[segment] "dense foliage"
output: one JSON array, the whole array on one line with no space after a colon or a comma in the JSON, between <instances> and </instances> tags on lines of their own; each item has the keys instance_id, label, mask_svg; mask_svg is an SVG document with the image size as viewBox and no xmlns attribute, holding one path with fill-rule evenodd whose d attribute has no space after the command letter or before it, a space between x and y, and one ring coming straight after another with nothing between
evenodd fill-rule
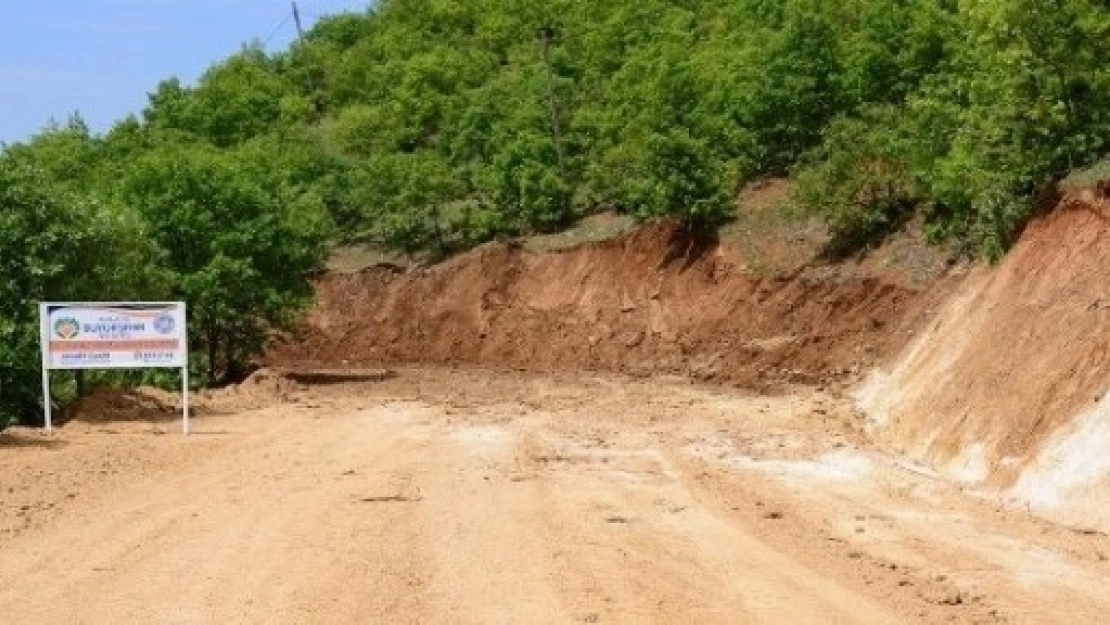
<instances>
[{"instance_id":1,"label":"dense foliage","mask_svg":"<svg viewBox=\"0 0 1110 625\"><path fill-rule=\"evenodd\" d=\"M123 120L103 136L92 136L77 118L0 153L0 412L24 418L35 411L34 302L41 298L181 297L190 300L197 360L213 382L237 377L271 330L288 326L307 303L309 279L336 238L370 240L402 250L439 256L502 235L558 229L593 210L613 209L648 219L673 216L705 233L730 218L737 189L758 176L793 175L799 204L827 216L834 236L831 253L853 253L921 214L933 239L993 258L1003 253L1032 210L1033 202L1064 174L1105 154L1110 135L1110 7L1097 0L730 0L612 0L600 3L566 0L381 0L364 12L326 18L290 49L271 55L255 44L211 68L194 86L171 79L156 86L141 117Z\"/></svg>"},{"instance_id":2,"label":"dense foliage","mask_svg":"<svg viewBox=\"0 0 1110 625\"><path fill-rule=\"evenodd\" d=\"M798 202L827 216L835 235L831 252L844 253L867 246L918 212L927 216L930 237L987 257L1000 256L1031 212L1033 199L1069 171L1102 156L1107 150L1110 103L1110 7L1098 0L1004 1L942 0L641 0L634 2L384 0L370 13L333 18L316 26L305 44L271 60L269 90L282 78L301 95L267 113L273 118L296 111L319 131L320 146L342 169L331 213L340 226L407 249L464 246L499 234L555 229L597 208L611 208L648 218L671 215L710 228L729 218L737 189L755 177L789 174L801 180Z\"/></svg>"},{"instance_id":3,"label":"dense foliage","mask_svg":"<svg viewBox=\"0 0 1110 625\"><path fill-rule=\"evenodd\" d=\"M37 303L42 300L79 301L96 298L102 293L112 293L123 299L143 296L158 297L168 286L157 261L155 246L144 236L143 227L134 215L93 198L80 195L53 180L49 173L32 165L38 158L24 160L24 153L14 151L0 162L0 392L0 427L16 416L31 422L37 419L40 368ZM56 149L83 132L71 127L52 138L58 141L42 143ZM68 156L62 150L54 156Z\"/></svg>"}]
</instances>

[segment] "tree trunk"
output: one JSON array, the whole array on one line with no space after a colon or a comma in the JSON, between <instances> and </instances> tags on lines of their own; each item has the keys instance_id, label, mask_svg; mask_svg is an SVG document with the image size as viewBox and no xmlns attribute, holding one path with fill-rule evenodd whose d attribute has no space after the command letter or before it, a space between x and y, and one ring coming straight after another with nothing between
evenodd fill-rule
<instances>
[{"instance_id":1,"label":"tree trunk","mask_svg":"<svg viewBox=\"0 0 1110 625\"><path fill-rule=\"evenodd\" d=\"M208 356L207 371L208 387L214 387L217 382L217 361L219 349L219 332L211 328L207 330Z\"/></svg>"},{"instance_id":2,"label":"tree trunk","mask_svg":"<svg viewBox=\"0 0 1110 625\"><path fill-rule=\"evenodd\" d=\"M79 369L74 372L75 385L78 398L83 398L86 394L87 389L86 380L86 371L82 369Z\"/></svg>"}]
</instances>

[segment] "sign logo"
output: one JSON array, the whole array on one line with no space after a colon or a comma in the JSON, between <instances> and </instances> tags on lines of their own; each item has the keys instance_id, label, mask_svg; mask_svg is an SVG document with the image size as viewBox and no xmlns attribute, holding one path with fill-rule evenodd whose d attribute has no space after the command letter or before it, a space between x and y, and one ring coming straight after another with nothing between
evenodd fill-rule
<instances>
[{"instance_id":1,"label":"sign logo","mask_svg":"<svg viewBox=\"0 0 1110 625\"><path fill-rule=\"evenodd\" d=\"M174 332L176 324L172 315L168 314L162 314L154 319L154 327L157 332L164 335L172 334Z\"/></svg>"},{"instance_id":2,"label":"sign logo","mask_svg":"<svg viewBox=\"0 0 1110 625\"><path fill-rule=\"evenodd\" d=\"M74 318L67 317L58 319L54 325L54 330L57 336L63 339L72 339L77 337L80 333L80 323Z\"/></svg>"}]
</instances>

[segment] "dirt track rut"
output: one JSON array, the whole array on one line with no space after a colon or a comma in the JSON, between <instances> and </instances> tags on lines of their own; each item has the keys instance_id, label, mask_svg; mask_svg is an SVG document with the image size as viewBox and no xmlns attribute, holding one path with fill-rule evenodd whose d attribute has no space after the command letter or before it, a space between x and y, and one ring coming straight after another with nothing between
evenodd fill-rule
<instances>
[{"instance_id":1,"label":"dirt track rut","mask_svg":"<svg viewBox=\"0 0 1110 625\"><path fill-rule=\"evenodd\" d=\"M849 412L835 399L811 390L773 399L667 382L648 383L589 376L555 378L499 372L411 371L389 381L302 389L280 398L268 393L210 398L189 440L176 435L168 424L70 424L51 441L25 431L0 437L0 494L6 492L0 526L0 605L12 623L736 623L1085 622L1110 606L1102 594L1110 569L1094 552L1109 550L1106 537L1082 534L992 507L945 484L893 465L855 439Z\"/></svg>"}]
</instances>

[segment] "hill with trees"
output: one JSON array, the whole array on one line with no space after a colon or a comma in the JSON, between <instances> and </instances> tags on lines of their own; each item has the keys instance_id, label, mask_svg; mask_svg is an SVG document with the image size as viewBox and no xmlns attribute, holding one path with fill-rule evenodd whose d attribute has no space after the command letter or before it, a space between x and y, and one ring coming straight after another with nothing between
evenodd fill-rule
<instances>
[{"instance_id":1,"label":"hill with trees","mask_svg":"<svg viewBox=\"0 0 1110 625\"><path fill-rule=\"evenodd\" d=\"M698 236L709 236L734 214L734 197L745 184L769 176L793 176L797 205L828 218L834 256L865 248L919 215L931 240L987 259L1001 256L1056 181L1104 156L1110 141L1110 6L1094 0L972 2L961 0L612 0L604 3L563 0L382 0L362 13L326 17L289 49L271 54L255 43L210 68L194 86L171 78L154 87L145 111L96 136L77 117L0 152L0 420L33 421L38 413L36 302L42 299L183 298L189 300L196 367L209 384L238 378L272 331L290 326L311 300L311 281L336 241L366 241L437 258L497 237L558 230L595 211L616 210L644 219L677 218Z\"/></svg>"}]
</instances>

